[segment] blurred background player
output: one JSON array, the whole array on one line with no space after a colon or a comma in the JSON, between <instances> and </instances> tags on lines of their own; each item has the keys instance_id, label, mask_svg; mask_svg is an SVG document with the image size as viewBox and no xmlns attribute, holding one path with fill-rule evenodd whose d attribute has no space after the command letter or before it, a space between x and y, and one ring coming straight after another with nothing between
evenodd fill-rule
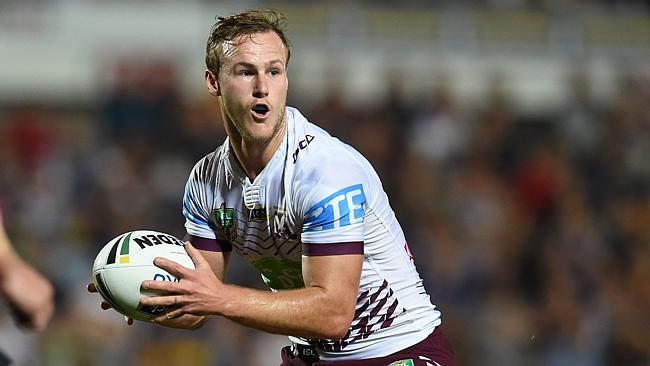
<instances>
[{"instance_id":1,"label":"blurred background player","mask_svg":"<svg viewBox=\"0 0 650 366\"><path fill-rule=\"evenodd\" d=\"M54 309L54 289L49 280L22 259L16 252L4 228L2 214L0 211L0 293L11 309L17 324L28 329L40 331L44 330L52 317Z\"/></svg>"},{"instance_id":2,"label":"blurred background player","mask_svg":"<svg viewBox=\"0 0 650 366\"><path fill-rule=\"evenodd\" d=\"M23 328L40 332L44 330L52 318L54 310L54 289L50 281L46 278L33 267L26 263L16 252L5 230L2 213L0 208L0 294L9 307L13 318L17 325ZM15 365L14 361L0 348L0 366L6 366Z\"/></svg>"}]
</instances>

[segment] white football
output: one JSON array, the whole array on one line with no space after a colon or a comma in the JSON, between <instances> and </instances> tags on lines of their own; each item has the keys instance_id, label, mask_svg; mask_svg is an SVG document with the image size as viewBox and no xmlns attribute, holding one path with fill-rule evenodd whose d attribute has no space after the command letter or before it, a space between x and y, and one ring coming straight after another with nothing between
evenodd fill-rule
<instances>
[{"instance_id":1,"label":"white football","mask_svg":"<svg viewBox=\"0 0 650 366\"><path fill-rule=\"evenodd\" d=\"M136 320L146 320L152 317L167 312L167 306L149 307L139 306L140 298L153 294L141 290L141 283L145 280L178 281L176 277L153 264L154 257L163 257L178 263L188 268L195 268L194 263L185 250L183 241L171 235L156 231L140 230L125 233L116 237L106 244L98 254L93 265L92 275L93 281L102 298L112 306L117 311Z\"/></svg>"}]
</instances>

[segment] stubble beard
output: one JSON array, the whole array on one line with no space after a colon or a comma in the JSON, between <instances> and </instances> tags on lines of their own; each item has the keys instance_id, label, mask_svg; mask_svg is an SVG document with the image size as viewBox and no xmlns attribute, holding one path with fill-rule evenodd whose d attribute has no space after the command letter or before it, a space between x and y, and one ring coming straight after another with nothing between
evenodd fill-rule
<instances>
[{"instance_id":1,"label":"stubble beard","mask_svg":"<svg viewBox=\"0 0 650 366\"><path fill-rule=\"evenodd\" d=\"M245 125L245 124L233 117L228 108L222 108L223 112L223 116L227 123L234 127L241 138L242 142L246 144L262 146L270 143L278 134L282 127L285 115L285 108L284 105L274 122L272 132L270 136L255 136Z\"/></svg>"}]
</instances>

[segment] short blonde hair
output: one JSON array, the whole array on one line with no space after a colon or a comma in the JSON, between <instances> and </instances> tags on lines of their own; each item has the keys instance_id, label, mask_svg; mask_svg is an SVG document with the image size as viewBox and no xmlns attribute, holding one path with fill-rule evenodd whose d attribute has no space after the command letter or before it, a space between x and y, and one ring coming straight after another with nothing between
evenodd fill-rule
<instances>
[{"instance_id":1,"label":"short blonde hair","mask_svg":"<svg viewBox=\"0 0 650 366\"><path fill-rule=\"evenodd\" d=\"M283 14L271 9L264 10L251 10L225 17L218 17L216 23L212 26L206 47L206 63L207 69L216 75L218 75L223 57L223 46L225 42L229 42L241 36L251 36L257 33L275 32L282 41L287 51L287 65L290 57L290 45L284 33L284 29L286 25L286 18Z\"/></svg>"}]
</instances>

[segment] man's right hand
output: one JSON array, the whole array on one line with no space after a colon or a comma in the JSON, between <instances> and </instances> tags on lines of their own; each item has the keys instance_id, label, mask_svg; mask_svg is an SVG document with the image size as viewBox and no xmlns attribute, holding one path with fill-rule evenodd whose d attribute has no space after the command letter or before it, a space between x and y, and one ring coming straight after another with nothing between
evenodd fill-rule
<instances>
[{"instance_id":1,"label":"man's right hand","mask_svg":"<svg viewBox=\"0 0 650 366\"><path fill-rule=\"evenodd\" d=\"M209 318L206 316L195 316L187 314L182 316L165 320L166 321L155 323L167 327L179 329L185 329L189 330L196 329L200 328ZM98 293L95 284L91 282L87 286L87 290L92 293ZM102 299L100 306L103 310L107 310L112 308L110 304ZM133 318L124 315L125 320L128 325L133 325Z\"/></svg>"}]
</instances>

